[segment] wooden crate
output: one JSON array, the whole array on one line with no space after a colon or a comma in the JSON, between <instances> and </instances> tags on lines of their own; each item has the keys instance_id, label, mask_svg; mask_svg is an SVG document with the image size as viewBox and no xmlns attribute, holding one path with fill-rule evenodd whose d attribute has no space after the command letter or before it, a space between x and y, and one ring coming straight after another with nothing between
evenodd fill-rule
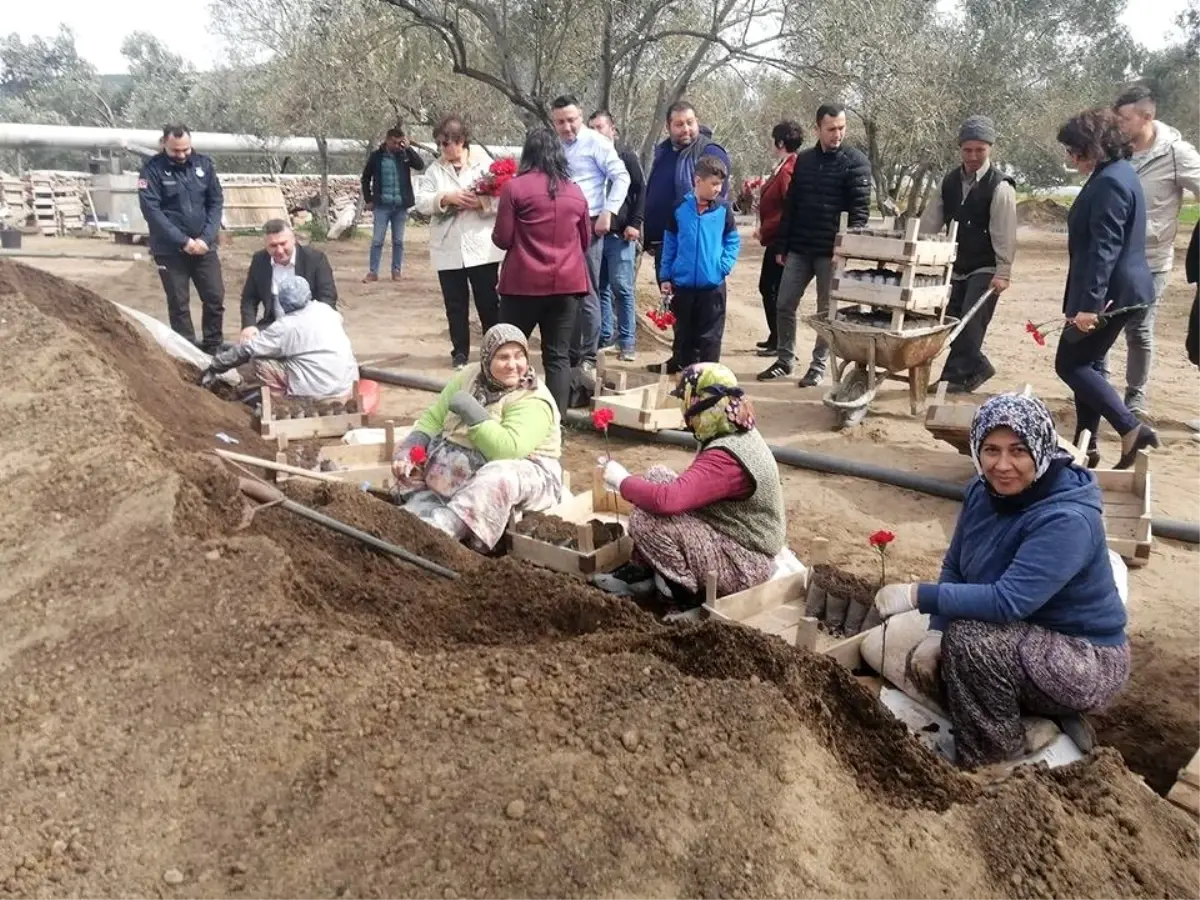
<instances>
[{"instance_id":1,"label":"wooden crate","mask_svg":"<svg viewBox=\"0 0 1200 900\"><path fill-rule=\"evenodd\" d=\"M947 381L939 383L934 401L927 406L925 427L933 436L953 446L962 454L970 455L970 428L980 404L967 400L956 402L947 400ZM1086 450L1089 434L1084 431L1078 444L1073 444L1062 436L1058 436L1059 448L1070 453L1077 464L1081 464L1086 457ZM1021 392L1028 396L1033 392L1031 386L1025 385Z\"/></svg>"},{"instance_id":2,"label":"wooden crate","mask_svg":"<svg viewBox=\"0 0 1200 900\"><path fill-rule=\"evenodd\" d=\"M873 307L882 307L909 312L927 312L947 307L950 287L949 271L944 275L942 283L931 286L911 286L915 274L911 269L903 273L901 285L872 284L868 282L847 277L844 262L839 261L834 272L831 289L832 296L837 300Z\"/></svg>"},{"instance_id":3,"label":"wooden crate","mask_svg":"<svg viewBox=\"0 0 1200 900\"><path fill-rule=\"evenodd\" d=\"M412 426L396 427L390 420L384 423L386 436L384 443L357 445L338 444L322 447L318 454L318 462L332 467L320 469L321 473L349 483L384 491L391 491L395 482L392 470L392 459L397 440L402 441L412 431ZM280 436L277 461L286 462L287 438ZM284 480L277 475L277 480Z\"/></svg>"},{"instance_id":4,"label":"wooden crate","mask_svg":"<svg viewBox=\"0 0 1200 900\"><path fill-rule=\"evenodd\" d=\"M817 619L803 616L809 573L806 571L767 582L737 593L717 598L715 573L710 573L706 581L704 609L711 617L740 624L779 637L789 644L811 650L816 647L818 636L818 624Z\"/></svg>"},{"instance_id":5,"label":"wooden crate","mask_svg":"<svg viewBox=\"0 0 1200 900\"><path fill-rule=\"evenodd\" d=\"M266 439L276 439L283 435L292 440L300 439L343 436L349 430L367 426L367 415L361 412L362 402L356 381L353 396L359 412L320 416L316 415L299 418L276 418L274 406L276 401L265 387L261 390L262 408L260 420L260 432Z\"/></svg>"},{"instance_id":6,"label":"wooden crate","mask_svg":"<svg viewBox=\"0 0 1200 900\"><path fill-rule=\"evenodd\" d=\"M608 520L616 518L628 529L628 516L633 508L628 502L604 489L602 479L598 471L594 473L592 489L573 496L569 492L569 480L564 472L564 501L545 511L544 515L553 515L578 525L577 550L547 543L518 533L510 526L506 533L510 555L559 572L585 577L614 570L629 561L632 555L633 543L628 534L597 549L592 546L592 534L588 521L597 518Z\"/></svg>"},{"instance_id":7,"label":"wooden crate","mask_svg":"<svg viewBox=\"0 0 1200 900\"><path fill-rule=\"evenodd\" d=\"M636 430L651 432L668 429L682 429L684 425L683 416L678 400L670 395L673 385L668 376L662 374L654 383L625 390L596 395L593 401L594 409L608 409L613 412L613 425Z\"/></svg>"},{"instance_id":8,"label":"wooden crate","mask_svg":"<svg viewBox=\"0 0 1200 900\"><path fill-rule=\"evenodd\" d=\"M1194 815L1200 815L1200 752L1197 752L1185 767L1179 771L1176 782L1167 795L1167 800Z\"/></svg>"},{"instance_id":9,"label":"wooden crate","mask_svg":"<svg viewBox=\"0 0 1200 900\"><path fill-rule=\"evenodd\" d=\"M1103 495L1104 522L1108 546L1125 560L1128 566L1139 567L1148 563L1152 547L1151 482L1149 470L1149 455L1145 450L1137 454L1134 468L1127 470L1094 470Z\"/></svg>"},{"instance_id":10,"label":"wooden crate","mask_svg":"<svg viewBox=\"0 0 1200 900\"><path fill-rule=\"evenodd\" d=\"M848 214L842 213L840 231L835 238L834 255L846 259L858 259L894 263L907 266L943 267L952 265L956 258L957 246L957 222L952 222L949 234L928 235L920 236L918 219L910 219L903 232L895 231L889 236L848 230ZM885 218L883 230L891 230L891 218Z\"/></svg>"}]
</instances>

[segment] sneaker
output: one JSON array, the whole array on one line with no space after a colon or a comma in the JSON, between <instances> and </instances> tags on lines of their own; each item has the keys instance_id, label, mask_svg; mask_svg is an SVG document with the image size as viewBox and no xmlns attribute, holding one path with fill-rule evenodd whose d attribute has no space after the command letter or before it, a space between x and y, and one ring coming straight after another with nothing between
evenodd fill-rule
<instances>
[{"instance_id":1,"label":"sneaker","mask_svg":"<svg viewBox=\"0 0 1200 900\"><path fill-rule=\"evenodd\" d=\"M617 357L618 361L623 362L635 362L636 358L635 354L633 350L619 350Z\"/></svg>"},{"instance_id":2,"label":"sneaker","mask_svg":"<svg viewBox=\"0 0 1200 900\"><path fill-rule=\"evenodd\" d=\"M777 346L770 344L766 346L762 346L760 341L755 352L756 356L765 358L776 357L778 354L778 350Z\"/></svg>"},{"instance_id":3,"label":"sneaker","mask_svg":"<svg viewBox=\"0 0 1200 900\"><path fill-rule=\"evenodd\" d=\"M597 353L611 353L617 351L617 346L614 341L601 339Z\"/></svg>"},{"instance_id":4,"label":"sneaker","mask_svg":"<svg viewBox=\"0 0 1200 900\"><path fill-rule=\"evenodd\" d=\"M777 361L767 369L759 373L756 377L758 381L769 381L781 379L791 375L792 371L790 366L780 361Z\"/></svg>"},{"instance_id":5,"label":"sneaker","mask_svg":"<svg viewBox=\"0 0 1200 900\"><path fill-rule=\"evenodd\" d=\"M465 368L468 363L468 357L464 355L454 355L452 358L452 367L455 371L459 371Z\"/></svg>"},{"instance_id":6,"label":"sneaker","mask_svg":"<svg viewBox=\"0 0 1200 900\"><path fill-rule=\"evenodd\" d=\"M368 273L362 278L362 283L369 283L378 282L379 278L376 273Z\"/></svg>"},{"instance_id":7,"label":"sneaker","mask_svg":"<svg viewBox=\"0 0 1200 900\"><path fill-rule=\"evenodd\" d=\"M824 379L824 373L814 367L810 367L802 378L797 383L798 387L803 388L815 387L821 384Z\"/></svg>"},{"instance_id":8,"label":"sneaker","mask_svg":"<svg viewBox=\"0 0 1200 900\"><path fill-rule=\"evenodd\" d=\"M397 282L401 280L402 274L400 270L393 270L391 273L391 279L393 282Z\"/></svg>"}]
</instances>

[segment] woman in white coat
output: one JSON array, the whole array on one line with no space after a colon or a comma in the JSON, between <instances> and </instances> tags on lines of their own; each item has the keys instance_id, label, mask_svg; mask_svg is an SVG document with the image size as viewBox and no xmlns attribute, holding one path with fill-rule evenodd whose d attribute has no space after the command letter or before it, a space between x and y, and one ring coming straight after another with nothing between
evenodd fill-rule
<instances>
[{"instance_id":1,"label":"woman in white coat","mask_svg":"<svg viewBox=\"0 0 1200 900\"><path fill-rule=\"evenodd\" d=\"M440 157L423 171L417 183L415 197L417 211L431 218L430 249L431 261L437 271L445 305L452 346L452 365L457 371L467 365L470 350L469 307L472 293L482 329L485 333L499 321L497 285L500 262L504 254L490 240L495 218L495 198L474 193L472 188L487 172L492 160L482 149L470 147L470 129L459 116L449 116L440 122L434 132L434 138L440 149Z\"/></svg>"}]
</instances>

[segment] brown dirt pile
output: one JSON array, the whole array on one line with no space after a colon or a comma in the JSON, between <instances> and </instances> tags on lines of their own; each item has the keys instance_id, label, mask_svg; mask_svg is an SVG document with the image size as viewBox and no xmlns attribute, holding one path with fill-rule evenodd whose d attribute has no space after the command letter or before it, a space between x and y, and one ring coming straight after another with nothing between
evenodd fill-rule
<instances>
[{"instance_id":1,"label":"brown dirt pile","mask_svg":"<svg viewBox=\"0 0 1200 900\"><path fill-rule=\"evenodd\" d=\"M988 790L927 754L842 668L749 631L718 625L668 630L624 602L552 573L472 555L396 510L347 487L289 487L298 500L460 570L458 583L437 579L272 507L247 520L233 477L204 455L218 429L244 439L243 450L259 453L245 411L190 386L102 300L55 279L0 260L0 351L10 367L0 414L0 619L0 896L134 895L479 896L880 896L987 895L1196 896L1197 825L1132 779L1115 753L1104 753L1065 772L1029 771Z\"/></svg>"},{"instance_id":2,"label":"brown dirt pile","mask_svg":"<svg viewBox=\"0 0 1200 900\"><path fill-rule=\"evenodd\" d=\"M1017 216L1019 224L1036 227L1059 226L1065 226L1070 208L1048 198L1043 199L1031 198L1017 203Z\"/></svg>"}]
</instances>

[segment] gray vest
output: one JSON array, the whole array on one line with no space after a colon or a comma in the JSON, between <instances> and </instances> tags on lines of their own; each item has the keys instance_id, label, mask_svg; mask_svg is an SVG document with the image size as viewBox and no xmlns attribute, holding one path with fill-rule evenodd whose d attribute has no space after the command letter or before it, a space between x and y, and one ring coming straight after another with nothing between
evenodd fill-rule
<instances>
[{"instance_id":1,"label":"gray vest","mask_svg":"<svg viewBox=\"0 0 1200 900\"><path fill-rule=\"evenodd\" d=\"M754 483L754 492L746 500L723 500L694 511L694 515L747 549L773 557L783 548L786 538L785 510L781 483L777 464L767 444L758 431L753 429L747 432L716 438L705 444L704 450L721 449L733 455L749 474Z\"/></svg>"}]
</instances>

